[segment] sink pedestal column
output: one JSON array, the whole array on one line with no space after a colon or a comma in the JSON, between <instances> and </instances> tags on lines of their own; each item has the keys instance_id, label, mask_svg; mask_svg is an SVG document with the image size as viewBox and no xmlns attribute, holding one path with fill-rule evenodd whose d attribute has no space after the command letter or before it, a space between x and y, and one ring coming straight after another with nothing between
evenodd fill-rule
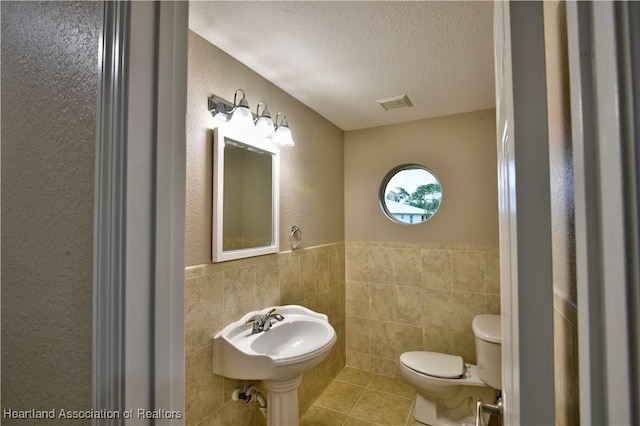
<instances>
[{"instance_id":1,"label":"sink pedestal column","mask_svg":"<svg viewBox=\"0 0 640 426\"><path fill-rule=\"evenodd\" d=\"M268 426L299 426L298 407L298 388L302 381L302 374L293 378L284 380L263 380L262 383L268 392L267 399Z\"/></svg>"}]
</instances>

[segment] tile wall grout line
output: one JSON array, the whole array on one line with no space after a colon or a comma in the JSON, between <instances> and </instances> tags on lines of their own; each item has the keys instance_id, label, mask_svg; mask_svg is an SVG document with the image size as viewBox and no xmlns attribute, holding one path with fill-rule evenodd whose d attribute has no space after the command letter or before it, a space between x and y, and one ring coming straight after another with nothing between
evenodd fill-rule
<instances>
[{"instance_id":1,"label":"tile wall grout line","mask_svg":"<svg viewBox=\"0 0 640 426\"><path fill-rule=\"evenodd\" d=\"M415 403L415 397L411 398L406 398L406 397L381 390L375 389L371 387L374 381L375 377L387 377L373 373L373 376L365 386L342 379L334 378L333 381L339 382L355 386L363 387L364 391L348 414L320 405L317 406L341 414L346 414L346 418L342 424L343 425L351 418L362 420L377 426L383 426L366 419L362 419L353 415L354 410L363 397L367 390L368 390L403 399L412 401L409 411L405 420L404 426L407 426L412 414L412 410Z\"/></svg>"},{"instance_id":2,"label":"tile wall grout line","mask_svg":"<svg viewBox=\"0 0 640 426\"><path fill-rule=\"evenodd\" d=\"M363 419L353 415L354 410L360 401L363 397L367 390L371 390L372 392L376 392L381 393L385 395L402 398L403 399L409 399L402 396L372 388L371 386L373 383L376 377L387 377L383 376L374 373L374 376L365 387L365 390L359 399L354 406L352 410L347 417L343 425L345 424L349 417L365 421L374 425L379 426L384 426L378 423L374 422L367 419ZM409 415L412 413L410 408ZM413 402L411 406L413 408ZM407 421L405 420L405 426Z\"/></svg>"},{"instance_id":3,"label":"tile wall grout line","mask_svg":"<svg viewBox=\"0 0 640 426\"><path fill-rule=\"evenodd\" d=\"M373 381L373 379L371 379L365 387L364 385L364 390L350 411L342 424L343 425L348 421L349 417L353 417L352 415L359 402L361 401L369 386Z\"/></svg>"},{"instance_id":4,"label":"tile wall grout line","mask_svg":"<svg viewBox=\"0 0 640 426\"><path fill-rule=\"evenodd\" d=\"M409 426L409 423L412 418L413 418L412 414L415 403L415 399L417 399L414 397L405 421L405 426Z\"/></svg>"}]
</instances>

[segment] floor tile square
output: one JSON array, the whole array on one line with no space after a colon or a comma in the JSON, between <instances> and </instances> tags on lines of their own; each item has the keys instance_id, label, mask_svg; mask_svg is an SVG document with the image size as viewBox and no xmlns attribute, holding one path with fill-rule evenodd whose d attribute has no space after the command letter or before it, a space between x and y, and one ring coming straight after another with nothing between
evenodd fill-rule
<instances>
[{"instance_id":1,"label":"floor tile square","mask_svg":"<svg viewBox=\"0 0 640 426\"><path fill-rule=\"evenodd\" d=\"M364 394L351 413L351 416L378 424L383 425L388 425L403 426L406 422L412 403L412 401L408 399L391 395L368 389L367 389Z\"/></svg>"},{"instance_id":2,"label":"floor tile square","mask_svg":"<svg viewBox=\"0 0 640 426\"><path fill-rule=\"evenodd\" d=\"M347 418L346 414L341 413L313 404L307 411L300 420L300 426L342 426Z\"/></svg>"},{"instance_id":3,"label":"floor tile square","mask_svg":"<svg viewBox=\"0 0 640 426\"><path fill-rule=\"evenodd\" d=\"M349 416L343 426L379 426L375 423L372 423L365 420L360 419L353 417ZM402 425L397 425L400 426Z\"/></svg>"},{"instance_id":4,"label":"floor tile square","mask_svg":"<svg viewBox=\"0 0 640 426\"><path fill-rule=\"evenodd\" d=\"M410 385L401 377L393 378L382 376L376 376L369 385L369 388L375 390L410 399L413 399L415 395L415 389Z\"/></svg>"},{"instance_id":5,"label":"floor tile square","mask_svg":"<svg viewBox=\"0 0 640 426\"><path fill-rule=\"evenodd\" d=\"M367 386L375 378L375 374L370 372L348 367L346 367L337 375L336 380L342 381L361 386Z\"/></svg>"},{"instance_id":6,"label":"floor tile square","mask_svg":"<svg viewBox=\"0 0 640 426\"><path fill-rule=\"evenodd\" d=\"M365 387L333 380L329 385L316 400L316 404L322 407L327 408L347 414L349 414L365 391Z\"/></svg>"},{"instance_id":7,"label":"floor tile square","mask_svg":"<svg viewBox=\"0 0 640 426\"><path fill-rule=\"evenodd\" d=\"M405 426L423 426L426 425L416 420L415 419L412 414L410 414L407 421Z\"/></svg>"}]
</instances>

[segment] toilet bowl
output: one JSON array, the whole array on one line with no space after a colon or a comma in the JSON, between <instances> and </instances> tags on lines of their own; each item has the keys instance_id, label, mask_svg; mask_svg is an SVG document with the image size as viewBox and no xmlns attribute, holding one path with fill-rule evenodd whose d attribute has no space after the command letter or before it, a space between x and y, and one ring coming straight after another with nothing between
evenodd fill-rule
<instances>
[{"instance_id":1,"label":"toilet bowl","mask_svg":"<svg viewBox=\"0 0 640 426\"><path fill-rule=\"evenodd\" d=\"M415 388L417 393L412 416L419 422L434 426L475 425L476 400L480 399L485 402L494 403L501 387L500 324L500 316L483 314L475 317L473 321L473 328L476 339L476 350L478 365L466 364L460 356L424 351L405 352L400 357L400 371L405 380ZM489 421L487 416L485 423Z\"/></svg>"}]
</instances>

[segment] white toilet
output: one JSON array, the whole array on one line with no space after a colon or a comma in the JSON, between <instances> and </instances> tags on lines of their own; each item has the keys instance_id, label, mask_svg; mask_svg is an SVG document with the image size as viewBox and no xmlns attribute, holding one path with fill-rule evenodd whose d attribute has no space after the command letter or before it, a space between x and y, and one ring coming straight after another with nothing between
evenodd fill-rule
<instances>
[{"instance_id":1,"label":"white toilet","mask_svg":"<svg viewBox=\"0 0 640 426\"><path fill-rule=\"evenodd\" d=\"M403 377L418 390L414 407L413 416L417 421L433 426L474 425L476 404L478 399L488 403L495 403L501 386L501 328L499 315L480 314L474 317L472 327L475 337L476 354L478 365L465 364L461 356L422 351L405 352L400 357L400 369Z\"/></svg>"}]
</instances>

